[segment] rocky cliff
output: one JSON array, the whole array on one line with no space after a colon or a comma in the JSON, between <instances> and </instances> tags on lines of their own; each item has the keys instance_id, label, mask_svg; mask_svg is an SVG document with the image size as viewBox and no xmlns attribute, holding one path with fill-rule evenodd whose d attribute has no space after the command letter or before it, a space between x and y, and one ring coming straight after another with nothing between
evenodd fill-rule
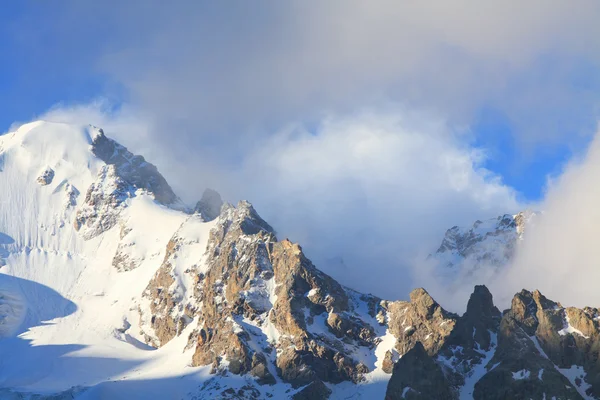
<instances>
[{"instance_id":1,"label":"rocky cliff","mask_svg":"<svg viewBox=\"0 0 600 400\"><path fill-rule=\"evenodd\" d=\"M524 290L514 296L511 307L502 314L491 303L491 296L484 286L475 287L466 313L458 319L455 328L438 353L432 356L426 352L422 346L416 346L404 355L409 361L396 363L387 390L386 399L408 398L417 399L439 398L458 399L472 398L477 399L598 399L598 353L600 349L598 314L597 309L563 308L560 304L547 299L538 291L531 292Z\"/></svg>"},{"instance_id":2,"label":"rocky cliff","mask_svg":"<svg viewBox=\"0 0 600 400\"><path fill-rule=\"evenodd\" d=\"M171 315L168 323L154 323L154 336L162 339L152 344L163 345L189 323L194 326L187 345L193 349L193 365L210 365L215 375L232 374L252 377L257 386L266 386L287 383L291 385L290 395L299 398L328 398L336 395L336 385L347 381L359 387L373 384L375 377L390 373L386 399L412 398L416 399L595 398L598 387L598 317L596 309L564 308L535 292L523 291L515 296L510 309L502 313L495 307L491 294L485 286L476 286L462 317L448 312L421 287L410 293L408 301L387 301L346 288L316 268L305 256L300 246L287 240L278 240L274 231L247 202L241 202L235 207L226 204L211 230L202 270L187 271L194 276L194 294L183 305L178 295L163 291L148 292L153 303L168 308L160 315ZM172 287L176 278L171 270L161 268L154 277L153 287ZM170 244L167 260L178 247ZM514 223L506 219L506 224L512 228Z\"/></svg>"}]
</instances>

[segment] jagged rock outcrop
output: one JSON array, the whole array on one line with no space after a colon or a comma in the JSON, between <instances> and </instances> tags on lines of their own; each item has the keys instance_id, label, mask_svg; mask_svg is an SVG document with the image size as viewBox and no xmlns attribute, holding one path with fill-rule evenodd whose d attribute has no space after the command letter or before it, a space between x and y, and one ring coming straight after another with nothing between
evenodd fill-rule
<instances>
[{"instance_id":1,"label":"jagged rock outcrop","mask_svg":"<svg viewBox=\"0 0 600 400\"><path fill-rule=\"evenodd\" d=\"M36 179L37 183L43 186L49 185L53 180L55 173L53 169L49 167L47 167L42 172L38 178Z\"/></svg>"},{"instance_id":2,"label":"jagged rock outcrop","mask_svg":"<svg viewBox=\"0 0 600 400\"><path fill-rule=\"evenodd\" d=\"M182 307L182 303L173 292L173 286L175 280L171 273L172 272L170 260L177 246L176 241L171 240L168 245L164 260L162 265L152 279L144 292L144 297L151 299L149 303L150 316L145 315L141 315L141 326L144 327L149 322L152 330L151 334L145 333L146 341L156 347L158 347L165 344L178 334L187 324L190 319L186 319L183 315L177 315L175 308ZM151 319L144 322L144 317Z\"/></svg>"},{"instance_id":3,"label":"jagged rock outcrop","mask_svg":"<svg viewBox=\"0 0 600 400\"><path fill-rule=\"evenodd\" d=\"M189 282L194 285L201 284L200 276L203 271L200 266L206 253L208 238L202 233L203 219L199 214L192 214L179 228L168 242L162 263L145 290L142 296L144 308L140 307L140 325L147 343L158 348L165 344L178 334L196 317L200 318L200 304L194 296L194 287L188 288L181 283Z\"/></svg>"},{"instance_id":4,"label":"jagged rock outcrop","mask_svg":"<svg viewBox=\"0 0 600 400\"><path fill-rule=\"evenodd\" d=\"M550 325L552 319L556 318L561 309L560 305L547 299L537 291L532 293L524 290L513 297L511 309L506 312L500 325L498 344L498 349L489 364L489 370L476 385L474 395L476 399L532 398L580 399L583 397L577 392L582 386L576 387L557 367L548 357L541 344L540 338L546 335L552 335Z\"/></svg>"},{"instance_id":5,"label":"jagged rock outcrop","mask_svg":"<svg viewBox=\"0 0 600 400\"><path fill-rule=\"evenodd\" d=\"M394 357L394 352L391 350L387 350L385 354L384 359L382 362L382 369L385 373L390 374L392 373L395 362Z\"/></svg>"},{"instance_id":6,"label":"jagged rock outcrop","mask_svg":"<svg viewBox=\"0 0 600 400\"><path fill-rule=\"evenodd\" d=\"M91 239L108 230L115 226L118 222L118 217L124 205L125 200L134 196L134 188L125 181L118 174L115 165L107 165L102 167L98 175L97 181L92 184L87 191L83 205L78 210L75 217L74 226L76 230L80 232L85 239Z\"/></svg>"},{"instance_id":7,"label":"jagged rock outcrop","mask_svg":"<svg viewBox=\"0 0 600 400\"><path fill-rule=\"evenodd\" d=\"M243 320L252 321L265 318L265 314L271 306L269 300L269 288L272 284L273 273L268 254L268 247L275 239L272 228L261 219L249 203L241 201L237 208L228 205L216 226L211 232L207 250L208 256L206 274L199 275L194 295L201 306L199 310L202 320L195 336L193 363L197 365L213 364L217 370L223 363L234 374L255 373L261 371L259 378L266 382L272 383L274 379L263 350L269 353L268 348L253 349L250 344L251 340L250 334L239 325L248 323Z\"/></svg>"},{"instance_id":8,"label":"jagged rock outcrop","mask_svg":"<svg viewBox=\"0 0 600 400\"><path fill-rule=\"evenodd\" d=\"M173 262L181 245L177 235L170 241L163 263L144 294L149 304L150 312L147 316L142 312L142 326L147 326L147 341L156 346L163 345L175 336L195 317L199 324L190 337L190 346L194 347L193 365L212 365L215 372L225 369L234 374L249 374L255 376L260 384L273 384L277 375L297 388L319 381L337 383L347 380L358 382L370 369L355 358L354 352L361 348L373 348L376 343L375 329L356 312L359 307L372 310L371 319L378 308L378 299L348 290L319 270L305 257L300 246L287 240L277 241L274 231L247 202L241 202L235 207L226 204L211 231L203 261L187 269L194 277L193 295L186 299L173 293L175 286ZM314 383L310 392L324 387ZM201 218L196 213L189 218Z\"/></svg>"},{"instance_id":9,"label":"jagged rock outcrop","mask_svg":"<svg viewBox=\"0 0 600 400\"><path fill-rule=\"evenodd\" d=\"M413 348L401 358L394 367L388 388L387 398L439 398L427 396L442 396L449 399L458 398L462 392L473 393L469 383L474 383L480 370L485 367L496 348L496 339L501 317L499 310L494 306L491 293L485 286L476 286L467 306L467 311L460 317L446 312L422 289L414 290L410 298L418 315L433 316L426 319L429 323L426 332L430 332L425 336L421 333L420 338L413 344ZM430 344L428 348L424 345L433 334L431 330L438 330L435 334L438 343ZM406 362L405 358L409 356L413 357ZM400 315L405 316L409 312L405 312ZM429 376L420 376L421 372ZM436 392L427 392L432 389Z\"/></svg>"},{"instance_id":10,"label":"jagged rock outcrop","mask_svg":"<svg viewBox=\"0 0 600 400\"><path fill-rule=\"evenodd\" d=\"M457 321L453 330L445 342L443 347L440 351L437 359L445 368L446 374L453 387L457 390L465 385L466 381L472 378L478 368L484 368L495 351L497 344L497 336L501 319L501 313L493 304L492 295L486 287L477 285L469 299L466 312Z\"/></svg>"},{"instance_id":11,"label":"jagged rock outcrop","mask_svg":"<svg viewBox=\"0 0 600 400\"><path fill-rule=\"evenodd\" d=\"M135 155L130 152L126 148L115 141L106 137L102 129L92 127L94 131L92 137L92 145L91 150L93 154L102 160L108 165L113 165L116 175L136 189L143 189L153 194L156 200L163 204L172 204L179 200L165 179L153 164L149 163L140 155Z\"/></svg>"},{"instance_id":12,"label":"jagged rock outcrop","mask_svg":"<svg viewBox=\"0 0 600 400\"><path fill-rule=\"evenodd\" d=\"M454 344L467 345L468 349L477 347L481 350L485 351L489 350L492 344L492 335L497 332L501 320L502 314L493 303L492 293L483 285L477 285L470 297L465 314L459 318L453 331L447 341L447 345L451 346Z\"/></svg>"},{"instance_id":13,"label":"jagged rock outcrop","mask_svg":"<svg viewBox=\"0 0 600 400\"><path fill-rule=\"evenodd\" d=\"M436 354L443 345L455 326L458 316L445 310L421 287L410 292L410 301L383 302L382 306L387 310L389 330L397 339L395 348L400 355L405 354L419 341L430 355Z\"/></svg>"},{"instance_id":14,"label":"jagged rock outcrop","mask_svg":"<svg viewBox=\"0 0 600 400\"><path fill-rule=\"evenodd\" d=\"M357 345L372 346L375 337L373 328L352 313L350 307L350 299L344 288L329 276L317 270L304 255L300 246L286 240L273 244L272 259L275 276L275 293L277 300L270 314L270 320L284 336L280 340L280 346L283 350L277 361L278 370L281 376L296 386L304 385L316 379L336 383L346 380L359 381L362 374L368 372L368 367L356 361L344 345L344 340ZM315 332L316 321L320 321L329 332Z\"/></svg>"},{"instance_id":15,"label":"jagged rock outcrop","mask_svg":"<svg viewBox=\"0 0 600 400\"><path fill-rule=\"evenodd\" d=\"M101 129L92 127L92 143L91 150L94 155L106 163L99 172L97 179L87 190L84 203L77 211L74 223L75 230L80 231L84 239L91 239L115 226L118 222L119 214L125 206L125 199L135 196L136 191L140 189L150 193L159 203L171 205L176 203L178 199L166 181L153 164L147 163L142 156L134 155L123 146L113 140L106 137Z\"/></svg>"},{"instance_id":16,"label":"jagged rock outcrop","mask_svg":"<svg viewBox=\"0 0 600 400\"><path fill-rule=\"evenodd\" d=\"M423 400L435 399L444 400L451 400L455 399L455 395L451 390L449 385L440 366L429 356L421 342L417 342L403 357L399 359L394 368L392 376L388 384L385 399L390 400L404 399Z\"/></svg>"},{"instance_id":17,"label":"jagged rock outcrop","mask_svg":"<svg viewBox=\"0 0 600 400\"><path fill-rule=\"evenodd\" d=\"M203 193L201 200L197 202L196 206L194 211L200 213L205 221L211 221L215 219L219 216L222 207L224 203L219 193L214 190L207 188Z\"/></svg>"}]
</instances>

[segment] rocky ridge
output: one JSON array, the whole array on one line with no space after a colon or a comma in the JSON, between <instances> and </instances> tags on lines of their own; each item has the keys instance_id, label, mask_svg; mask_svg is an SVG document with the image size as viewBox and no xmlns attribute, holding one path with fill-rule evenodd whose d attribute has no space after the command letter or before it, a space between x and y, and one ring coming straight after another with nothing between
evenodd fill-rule
<instances>
[{"instance_id":1,"label":"rocky ridge","mask_svg":"<svg viewBox=\"0 0 600 400\"><path fill-rule=\"evenodd\" d=\"M458 321L455 329L437 354L433 357L425 352L422 346L415 346L395 365L387 390L386 399L427 399L431 398L450 399L505 399L509 398L546 399L599 399L598 371L599 339L598 309L563 308L560 304L547 299L538 291L531 292L524 290L514 296L511 307L501 315L491 302L491 296L485 287L479 285L471 297L467 311Z\"/></svg>"},{"instance_id":2,"label":"rocky ridge","mask_svg":"<svg viewBox=\"0 0 600 400\"><path fill-rule=\"evenodd\" d=\"M156 336L169 339L190 322L194 327L187 344L194 349L192 360L194 365L211 365L215 375L232 374L253 376L258 385L269 386L280 382L292 384L290 394L302 398L328 398L336 384L348 381L360 386L370 384L374 374L391 373L386 398L442 399L527 398L595 398L598 389L596 361L600 347L597 309L564 308L544 298L540 293L524 291L516 295L511 309L502 313L494 306L491 294L485 286L476 286L463 316L447 312L422 288L411 291L409 301L387 301L343 287L332 278L318 270L305 256L300 246L287 240L278 240L274 231L247 202L241 202L235 207L226 204L211 231L203 267L189 270L194 277L194 294L182 305L180 299L164 293L150 298L158 305L167 305L165 315L186 315L171 320L164 327L154 325ZM175 279L170 271L163 286L172 286ZM164 271L159 271L153 280L165 281ZM385 355L373 364L368 355ZM385 342L383 331L394 338ZM303 397L302 391L310 392L310 397Z\"/></svg>"},{"instance_id":3,"label":"rocky ridge","mask_svg":"<svg viewBox=\"0 0 600 400\"><path fill-rule=\"evenodd\" d=\"M175 205L179 200L167 182L154 165L147 162L143 156L132 154L123 146L105 136L103 129L91 127L92 133L91 152L105 163L98 174L97 180L88 188L83 205L78 209L75 219L74 226L77 231L81 231L82 236L87 239L92 239L116 225L118 221L118 217L127 199L134 196L137 190L142 190L152 195L160 204ZM39 179L46 181L49 169Z\"/></svg>"}]
</instances>

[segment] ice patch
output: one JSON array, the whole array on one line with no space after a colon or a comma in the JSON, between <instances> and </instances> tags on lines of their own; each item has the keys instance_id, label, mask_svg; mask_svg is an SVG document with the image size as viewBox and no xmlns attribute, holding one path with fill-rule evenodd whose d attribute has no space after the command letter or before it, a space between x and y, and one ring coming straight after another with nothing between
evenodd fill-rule
<instances>
[{"instance_id":1,"label":"ice patch","mask_svg":"<svg viewBox=\"0 0 600 400\"><path fill-rule=\"evenodd\" d=\"M569 368L560 368L553 364L555 369L568 379L571 382L582 397L587 400L595 400L594 397L588 396L585 391L591 386L585 382L585 377L586 375L583 367L574 365ZM548 357L541 347L538 340L536 336L531 336L530 338L539 352L544 358L548 359Z\"/></svg>"},{"instance_id":2,"label":"ice patch","mask_svg":"<svg viewBox=\"0 0 600 400\"><path fill-rule=\"evenodd\" d=\"M375 366L377 370L381 370L383 365L383 361L385 357L386 352L390 351L394 352L394 348L396 344L396 339L394 335L388 330L386 330L386 334L381 338L381 342L377 346L375 350L375 354L376 358Z\"/></svg>"},{"instance_id":3,"label":"ice patch","mask_svg":"<svg viewBox=\"0 0 600 400\"><path fill-rule=\"evenodd\" d=\"M578 392L584 399L589 400L594 400L594 397L587 395L586 392L591 386L585 380L586 374L582 366L573 365L569 368L560 368L556 367L556 369L564 375L572 384Z\"/></svg>"},{"instance_id":4,"label":"ice patch","mask_svg":"<svg viewBox=\"0 0 600 400\"><path fill-rule=\"evenodd\" d=\"M568 315L565 310L565 324L564 328L558 331L558 334L562 336L575 333L585 338L585 339L589 339L589 336L585 336L581 331L573 327L570 323Z\"/></svg>"},{"instance_id":5,"label":"ice patch","mask_svg":"<svg viewBox=\"0 0 600 400\"><path fill-rule=\"evenodd\" d=\"M528 370L523 369L512 373L512 377L514 380L518 380L529 379L531 372Z\"/></svg>"},{"instance_id":6,"label":"ice patch","mask_svg":"<svg viewBox=\"0 0 600 400\"><path fill-rule=\"evenodd\" d=\"M497 348L497 334L489 330L491 340L490 343L490 349L487 351L481 351L480 354L484 355L480 363L474 366L469 376L465 376L465 384L460 389L459 398L462 400L473 399L474 388L477 382L487 373L486 366L491 360L493 358Z\"/></svg>"}]
</instances>

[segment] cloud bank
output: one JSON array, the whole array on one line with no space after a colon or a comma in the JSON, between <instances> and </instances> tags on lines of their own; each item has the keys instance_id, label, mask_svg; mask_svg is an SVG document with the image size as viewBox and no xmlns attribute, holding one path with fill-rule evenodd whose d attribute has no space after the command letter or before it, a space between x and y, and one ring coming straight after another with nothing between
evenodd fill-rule
<instances>
[{"instance_id":1,"label":"cloud bank","mask_svg":"<svg viewBox=\"0 0 600 400\"><path fill-rule=\"evenodd\" d=\"M566 166L563 174L551 182L543 207L544 213L526 235L526 239L520 249L515 260L495 288L500 295L506 295L506 288L537 288L550 298L561 302L565 305L597 307L600 303L598 292L598 283L600 279L600 207L600 134L597 134L584 157L572 161Z\"/></svg>"},{"instance_id":2,"label":"cloud bank","mask_svg":"<svg viewBox=\"0 0 600 400\"><path fill-rule=\"evenodd\" d=\"M472 147L468 133L455 130L444 121L426 114L397 109L389 112L373 111L343 116L329 116L310 129L300 124L291 125L273 135L267 140L249 144L236 164L219 170L220 187L226 198L233 202L243 198L251 200L261 215L277 229L280 238L287 237L301 244L318 267L348 286L389 298L404 297L414 286L412 259L423 259L438 246L444 231L455 224L476 219L482 215L493 216L506 211L518 211L521 207L514 190L503 184L500 178L480 166L486 157L485 150ZM104 104L53 109L41 119L75 123L91 123L104 127L106 133L118 139L127 138L134 131L142 138L147 130L146 123L127 111L109 112ZM182 178L195 185L196 171L192 170Z\"/></svg>"},{"instance_id":3,"label":"cloud bank","mask_svg":"<svg viewBox=\"0 0 600 400\"><path fill-rule=\"evenodd\" d=\"M514 259L507 265L498 269L484 265L473 271L450 280L444 277L427 275L436 271L436 265L420 260L414 263L418 268L417 281L427 283L429 289L445 306L458 311L463 310L474 284L486 284L491 290L499 307L508 309L513 296L522 289L539 290L550 299L561 302L564 306L597 307L600 303L598 288L600 277L600 197L600 133L597 133L586 153L564 165L560 174L550 178L544 200L534 207L543 212L526 229L523 241L518 243Z\"/></svg>"},{"instance_id":4,"label":"cloud bank","mask_svg":"<svg viewBox=\"0 0 600 400\"><path fill-rule=\"evenodd\" d=\"M578 146L591 138L600 100L600 3L593 0L571 2L536 0L524 3L513 0L491 3L463 0L446 3L397 1L365 2L336 0L312 5L302 1L227 4L219 2L109 2L67 2L32 15L12 28L28 33L17 35L21 47L47 62L42 67L57 70L69 64L74 51L81 55L79 68L89 68L107 79L103 95L119 99L118 107L102 104L55 108L44 118L97 124L124 144L154 162L184 199L193 203L205 187L214 187L232 201L247 197L281 234L301 243L318 266L346 284L390 298L405 297L421 267L407 266L435 249L446 228L524 208L516 192L482 166L490 153L479 144L488 141L472 130L485 110L494 110L507 120L512 133L510 139L525 154L557 146ZM40 46L39 36L61 46Z\"/></svg>"},{"instance_id":5,"label":"cloud bank","mask_svg":"<svg viewBox=\"0 0 600 400\"><path fill-rule=\"evenodd\" d=\"M600 89L600 25L600 4L592 0L572 2L535 0L524 4L518 1L484 2L458 0L441 4L437 2L382 1L374 3L334 1L315 4L297 2L250 4L231 7L217 3L189 3L184 7L155 3L144 8L144 12L125 3L105 17L122 31L118 38L105 44L111 50L100 53L95 67L126 88L133 102L171 129L175 122L180 135L188 140L218 140L216 136L237 140L242 129L247 137L297 120L318 122L329 113L344 114L391 101L438 114L454 125L473 124L483 108L491 108L506 116L514 132L513 140L526 146L555 144L576 133L593 133Z\"/></svg>"}]
</instances>

